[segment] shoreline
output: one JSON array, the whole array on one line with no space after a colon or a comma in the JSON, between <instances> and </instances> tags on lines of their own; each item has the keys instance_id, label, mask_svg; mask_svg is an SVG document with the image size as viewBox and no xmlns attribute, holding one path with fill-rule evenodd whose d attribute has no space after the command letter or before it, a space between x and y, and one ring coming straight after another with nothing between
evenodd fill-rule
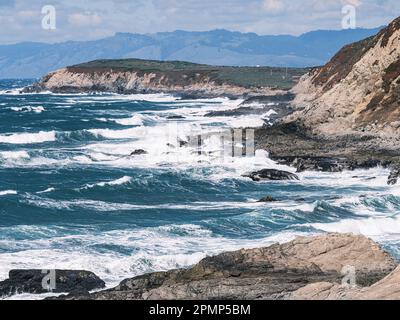
<instances>
[{"instance_id":1,"label":"shoreline","mask_svg":"<svg viewBox=\"0 0 400 320\"><path fill-rule=\"evenodd\" d=\"M378 165L390 167L397 162L397 155L385 155L383 150L378 150L373 156L365 155L362 150L355 153L353 147L365 146L365 140L354 140L346 136L343 141L332 140L328 145L326 140L313 136L309 136L308 132L302 128L292 124L283 124L279 121L274 125L256 129L256 145L259 149L268 150L271 159L281 164L289 165L296 168L298 172L307 171L340 172L344 170L367 169ZM301 299L310 295L309 288L306 284L313 278L312 285L325 290L328 286L330 291L338 290L337 283L339 278L337 269L335 274L320 274L314 270L311 274L307 272L299 278L295 277L292 281L304 284L304 287L296 287L296 291L274 292L272 296L268 296L267 299ZM120 292L115 288L90 295L87 291L75 293L59 299L106 299L116 294L118 300ZM133 279L147 282L149 277L156 282L160 281L159 276L163 274L178 273L185 269L163 273L157 273L140 276ZM233 115L237 112L246 114L246 101L236 109L225 111ZM231 283L231 278L235 279L240 278L235 272L225 280L230 288L237 287L236 283ZM220 296L210 298L246 299L255 297L244 297L237 293L239 296L232 297ZM274 279L276 286L280 286L279 281L286 277L287 272L292 273L288 270L279 277ZM251 97L250 102L266 99L264 95L263 97ZM283 100L281 107L287 106L288 101ZM265 108L271 100L270 96L264 104ZM371 280L364 280L370 284L376 283ZM131 279L126 279L121 283L126 283ZM249 250L253 252L263 248ZM218 256L232 254L228 252ZM349 291L349 296L354 291ZM185 295L182 299L189 298ZM118 291L113 293L109 290ZM383 275L388 276L389 272ZM243 284L238 284L239 288ZM153 275L157 278L152 279Z\"/></svg>"},{"instance_id":2,"label":"shoreline","mask_svg":"<svg viewBox=\"0 0 400 320\"><path fill-rule=\"evenodd\" d=\"M292 241L261 248L240 250L207 257L191 267L161 272L149 273L124 280L116 287L99 291L105 282L89 271L77 271L55 270L56 274L65 274L64 279L57 278L62 284L64 294L56 297L47 297L46 300L213 300L356 300L371 299L375 300L400 299L400 286L397 281L400 276L399 262L382 250L380 246L365 236L350 234L328 233L316 236L298 237ZM0 292L9 286L17 290L22 286L27 291L30 287L32 293L45 293L38 288L41 278L33 278L35 273L40 275L40 271L30 270L21 271L15 270L10 273L10 280L0 282ZM80 286L73 285L76 278L72 274L78 274ZM18 282L20 272L26 273L23 282ZM352 270L355 278L349 281L347 277L352 274L347 270ZM71 292L65 296L65 291ZM97 286L97 290L91 291Z\"/></svg>"}]
</instances>

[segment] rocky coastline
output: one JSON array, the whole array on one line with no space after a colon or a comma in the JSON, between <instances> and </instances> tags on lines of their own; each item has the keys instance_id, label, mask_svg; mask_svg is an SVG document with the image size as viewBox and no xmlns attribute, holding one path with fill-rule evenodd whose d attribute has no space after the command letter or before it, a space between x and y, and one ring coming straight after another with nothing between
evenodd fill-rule
<instances>
[{"instance_id":1,"label":"rocky coastline","mask_svg":"<svg viewBox=\"0 0 400 320\"><path fill-rule=\"evenodd\" d=\"M343 234L327 234L310 237L300 237L290 242L282 244L274 244L269 247L228 252L212 257L208 257L188 269L181 269L147 274L122 281L117 287L101 291L92 291L104 287L104 283L92 273L83 271L68 271L56 270L57 277L55 293L63 291L64 295L46 299L57 300L213 300L217 299L238 300L316 300L335 299L339 300L388 299L400 299L400 269L398 262L371 240L361 235ZM42 293L40 271L31 270L19 271L10 271L10 279L0 282L0 291L3 296L18 292Z\"/></svg>"},{"instance_id":2,"label":"rocky coastline","mask_svg":"<svg viewBox=\"0 0 400 320\"><path fill-rule=\"evenodd\" d=\"M26 93L49 91L56 93L91 93L102 92L124 94L168 94L187 99L199 99L221 97L236 98L283 94L294 85L297 81L308 69L292 68L246 67L222 67L203 65L177 61L170 62L133 59L123 60L99 60L74 66L67 67L48 74L38 82L22 91Z\"/></svg>"},{"instance_id":3,"label":"rocky coastline","mask_svg":"<svg viewBox=\"0 0 400 320\"><path fill-rule=\"evenodd\" d=\"M260 104L265 110L274 102L282 112L275 122L256 129L255 136L256 149L268 150L270 158L280 163L295 167L298 173L308 170L328 172L340 172L346 170L367 169L379 166L391 169L388 184L396 184L400 174L399 124L395 120L398 115L400 91L400 44L400 17L376 36L344 48L326 66L313 70L302 78L293 90L284 90L268 87L247 87L213 81L207 75L201 81L197 80L184 86L179 83L172 84L157 73L141 75L137 73L119 71L95 72L88 73L81 70L64 69L51 74L26 91L49 90L55 92L80 92L105 91L123 93L169 93L191 97L212 97L221 96L248 98L237 110L210 112L208 116L233 115L250 113L257 114L261 108L252 108L251 104ZM291 242L258 249L237 251L206 258L191 268L154 273L124 280L115 288L93 293L86 289L56 298L68 300L89 300L228 299L232 300L269 299L275 300L350 299L400 299L400 268L397 262L367 237L348 234L328 234L306 238L299 238ZM297 176L287 172L266 170L250 173L247 177L255 181L266 180L295 180ZM355 273L355 282L351 285L343 284L347 269Z\"/></svg>"}]
</instances>

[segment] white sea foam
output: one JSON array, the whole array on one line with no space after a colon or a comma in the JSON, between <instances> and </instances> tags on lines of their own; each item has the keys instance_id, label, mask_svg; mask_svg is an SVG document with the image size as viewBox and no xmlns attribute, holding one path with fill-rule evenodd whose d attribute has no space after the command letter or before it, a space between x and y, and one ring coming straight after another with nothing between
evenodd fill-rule
<instances>
[{"instance_id":1,"label":"white sea foam","mask_svg":"<svg viewBox=\"0 0 400 320\"><path fill-rule=\"evenodd\" d=\"M8 90L0 90L0 95L16 95L20 96L27 95L56 95L49 91L35 92L24 92L22 91L26 88L25 87L21 87L19 88L15 88Z\"/></svg>"},{"instance_id":2,"label":"white sea foam","mask_svg":"<svg viewBox=\"0 0 400 320\"><path fill-rule=\"evenodd\" d=\"M25 159L29 159L30 157L30 155L25 151L4 151L0 152L0 157L7 160L14 160Z\"/></svg>"},{"instance_id":3,"label":"white sea foam","mask_svg":"<svg viewBox=\"0 0 400 320\"><path fill-rule=\"evenodd\" d=\"M286 242L303 233L280 233L260 239L247 240L243 239L234 239L214 236L210 230L196 225L187 225L171 225L153 228L146 228L138 230L118 230L95 234L89 233L64 236L60 237L35 240L24 240L19 243L26 249L13 253L4 253L0 254L1 263L0 268L0 280L7 278L9 270L14 268L29 269L83 269L92 271L106 281L108 287L114 286L124 279L150 272L167 270L185 267L195 264L208 255L215 255L225 251L231 251L243 248L251 248L270 245L277 242ZM125 250L129 249L132 253L126 254L113 250L98 252L96 248L102 246L106 248L111 244L115 247L119 246ZM65 248L63 250L57 249L61 246ZM4 240L0 240L0 245Z\"/></svg>"},{"instance_id":4,"label":"white sea foam","mask_svg":"<svg viewBox=\"0 0 400 320\"><path fill-rule=\"evenodd\" d=\"M120 130L104 129L89 129L88 132L89 132L96 136L105 138L110 139L131 139L136 138L136 134L137 132L136 128L133 128L129 129Z\"/></svg>"},{"instance_id":5,"label":"white sea foam","mask_svg":"<svg viewBox=\"0 0 400 320\"><path fill-rule=\"evenodd\" d=\"M48 188L48 189L41 191L37 192L37 194L41 194L48 193L55 191L55 188Z\"/></svg>"},{"instance_id":6,"label":"white sea foam","mask_svg":"<svg viewBox=\"0 0 400 320\"><path fill-rule=\"evenodd\" d=\"M30 196L24 198L21 202L38 207L42 208L64 210L71 210L80 209L93 210L99 212L103 212L132 211L155 210L182 210L205 211L221 209L230 209L247 208L251 209L263 206L263 203L253 202L196 202L185 204L172 204L146 205L123 203L108 202L85 199L81 200L56 200L48 198ZM92 188L97 185L88 185L83 188ZM108 184L100 183L101 186L105 186ZM118 186L127 182L119 183Z\"/></svg>"},{"instance_id":7,"label":"white sea foam","mask_svg":"<svg viewBox=\"0 0 400 320\"><path fill-rule=\"evenodd\" d=\"M43 106L24 106L22 107L13 107L9 108L13 111L18 112L28 112L41 113L45 110Z\"/></svg>"},{"instance_id":8,"label":"white sea foam","mask_svg":"<svg viewBox=\"0 0 400 320\"><path fill-rule=\"evenodd\" d=\"M13 195L19 194L18 193L18 192L14 190L7 190L3 191L0 191L0 196Z\"/></svg>"},{"instance_id":9,"label":"white sea foam","mask_svg":"<svg viewBox=\"0 0 400 320\"><path fill-rule=\"evenodd\" d=\"M89 184L84 187L85 188L101 187L110 186L117 186L126 184L132 181L132 177L128 176L125 176L121 178L113 181L103 182L101 182L93 184Z\"/></svg>"},{"instance_id":10,"label":"white sea foam","mask_svg":"<svg viewBox=\"0 0 400 320\"><path fill-rule=\"evenodd\" d=\"M129 118L111 119L104 119L107 121L111 121L121 125L128 126L142 126L144 125L144 121L148 120L153 121L155 122L160 120L161 119L157 116L148 116L140 114L134 114L133 116Z\"/></svg>"},{"instance_id":11,"label":"white sea foam","mask_svg":"<svg viewBox=\"0 0 400 320\"><path fill-rule=\"evenodd\" d=\"M327 232L352 233L356 234L360 234L380 240L387 238L393 237L395 235L398 239L400 235L400 216L398 215L394 217L385 217L381 216L375 217L355 219L345 219L337 222L331 223L322 223L310 224L310 226L318 230L321 230Z\"/></svg>"},{"instance_id":12,"label":"white sea foam","mask_svg":"<svg viewBox=\"0 0 400 320\"><path fill-rule=\"evenodd\" d=\"M33 144L46 142L55 141L56 139L56 132L54 131L47 132L41 131L42 132L34 133L20 133L4 134L0 135L0 143L15 144Z\"/></svg>"}]
</instances>

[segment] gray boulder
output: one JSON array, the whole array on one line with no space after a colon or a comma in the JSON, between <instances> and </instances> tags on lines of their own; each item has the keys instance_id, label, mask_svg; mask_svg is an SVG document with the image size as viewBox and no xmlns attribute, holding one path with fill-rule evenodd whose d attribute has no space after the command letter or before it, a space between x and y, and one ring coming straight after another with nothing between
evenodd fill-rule
<instances>
[{"instance_id":1,"label":"gray boulder","mask_svg":"<svg viewBox=\"0 0 400 320\"><path fill-rule=\"evenodd\" d=\"M47 273L40 270L11 270L9 273L9 279L0 282L0 296L11 296L11 295L24 293L39 294L50 292L58 293L73 292L85 292L97 289L101 289L105 287L105 282L93 273L86 271L56 270L50 271Z\"/></svg>"}]
</instances>

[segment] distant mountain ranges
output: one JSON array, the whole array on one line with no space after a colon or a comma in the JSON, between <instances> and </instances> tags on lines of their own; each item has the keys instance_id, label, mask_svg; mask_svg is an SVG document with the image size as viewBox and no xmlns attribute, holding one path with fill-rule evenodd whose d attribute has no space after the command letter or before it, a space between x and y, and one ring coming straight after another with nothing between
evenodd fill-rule
<instances>
[{"instance_id":1,"label":"distant mountain ranges","mask_svg":"<svg viewBox=\"0 0 400 320\"><path fill-rule=\"evenodd\" d=\"M297 37L288 35L272 36L260 36L254 33L231 32L226 30L216 30L205 32L197 32L177 31L143 35L141 34L118 33L111 37L93 41L78 42L74 41L52 44L28 42L11 45L0 45L0 78L39 78L51 71L67 66L98 59L109 59L132 58L173 61L177 60L214 65L243 66L304 67L324 65L339 49L348 44L377 34L382 28L374 29L356 29L333 31L313 31Z\"/></svg>"}]
</instances>

